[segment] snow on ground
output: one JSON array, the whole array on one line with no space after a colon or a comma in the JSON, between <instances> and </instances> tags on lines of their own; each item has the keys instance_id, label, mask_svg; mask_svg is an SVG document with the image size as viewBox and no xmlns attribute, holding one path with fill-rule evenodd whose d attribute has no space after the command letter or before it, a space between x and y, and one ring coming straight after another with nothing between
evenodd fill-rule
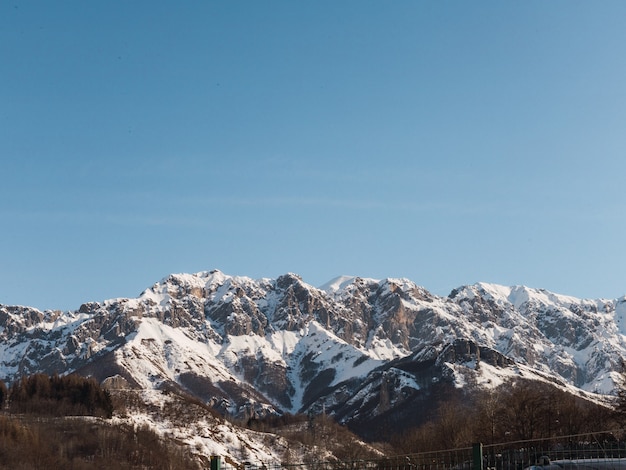
<instances>
[{"instance_id":1,"label":"snow on ground","mask_svg":"<svg viewBox=\"0 0 626 470\"><path fill-rule=\"evenodd\" d=\"M393 367L389 369L390 372L393 371L395 376L399 379L399 383L397 388L400 390L404 388L411 388L417 390L421 388L415 379L414 376L398 368Z\"/></svg>"},{"instance_id":2,"label":"snow on ground","mask_svg":"<svg viewBox=\"0 0 626 470\"><path fill-rule=\"evenodd\" d=\"M626 295L616 301L615 310L615 322L617 326L620 335L626 336Z\"/></svg>"},{"instance_id":3,"label":"snow on ground","mask_svg":"<svg viewBox=\"0 0 626 470\"><path fill-rule=\"evenodd\" d=\"M532 302L546 306L551 306L563 311L568 310L571 305L578 304L593 306L600 308L607 302L601 299L594 300L588 299L581 299L576 297L550 292L544 289L538 289L525 286L505 286L496 284L480 282L474 285L487 293L500 305L511 304L515 309L519 309L525 302Z\"/></svg>"},{"instance_id":4,"label":"snow on ground","mask_svg":"<svg viewBox=\"0 0 626 470\"><path fill-rule=\"evenodd\" d=\"M280 331L276 331L267 336L267 340L269 344L283 359L287 359L292 353L294 351L299 340L299 335L292 331L282 330Z\"/></svg>"},{"instance_id":5,"label":"snow on ground","mask_svg":"<svg viewBox=\"0 0 626 470\"><path fill-rule=\"evenodd\" d=\"M117 415L111 420L115 424L128 424L136 427L147 426L160 435L188 445L191 452L196 455L202 455L207 459L214 455L222 456L222 459L240 463L247 460L258 462L280 462L288 444L283 439L273 434L261 433L237 427L227 421L199 408L189 412L186 402L181 403L176 396L153 390L143 390L140 396L147 406L137 409L128 410L122 415Z\"/></svg>"},{"instance_id":6,"label":"snow on ground","mask_svg":"<svg viewBox=\"0 0 626 470\"><path fill-rule=\"evenodd\" d=\"M408 355L410 351L395 345L393 343L389 338L384 338L381 325L378 329L371 332L363 352L376 361L386 361L391 360Z\"/></svg>"},{"instance_id":7,"label":"snow on ground","mask_svg":"<svg viewBox=\"0 0 626 470\"><path fill-rule=\"evenodd\" d=\"M180 372L189 371L215 379L243 381L243 371L237 372L237 366L242 357L256 357L268 362L283 365L295 390L292 400L294 413L302 406L302 396L308 383L303 383L297 372L304 357L318 364L319 370L331 369L335 371L333 385L358 376L364 376L383 363L384 359L374 358L336 336L314 321L309 323L301 332L282 331L274 332L265 336L252 335L228 336L221 346L212 342L200 342L190 338L183 328L172 328L153 318L143 317L135 333L128 336L127 344L116 352L119 361L139 380L143 380L142 387L157 388L163 379L176 380ZM155 383L150 377L162 377ZM381 345L380 350L389 345Z\"/></svg>"},{"instance_id":8,"label":"snow on ground","mask_svg":"<svg viewBox=\"0 0 626 470\"><path fill-rule=\"evenodd\" d=\"M234 376L217 357L219 349L217 345L210 341L206 343L195 341L185 334L185 328L173 328L162 323L157 318L143 318L136 332L127 337L127 343L115 352L121 364L125 366L137 380L143 380L142 386L151 388L158 386L160 382L152 382L150 378L158 376L172 380L182 371L189 371L225 380L233 380Z\"/></svg>"},{"instance_id":9,"label":"snow on ground","mask_svg":"<svg viewBox=\"0 0 626 470\"><path fill-rule=\"evenodd\" d=\"M360 350L346 342L324 328L317 322L314 321L309 323L306 334L301 340L307 351L317 351L314 361L326 368L331 368L335 370L335 377L332 383L333 385L355 377L363 376L370 372L384 362L383 360L363 359L364 353Z\"/></svg>"},{"instance_id":10,"label":"snow on ground","mask_svg":"<svg viewBox=\"0 0 626 470\"><path fill-rule=\"evenodd\" d=\"M318 287L318 289L326 292L331 295L335 294L337 292L343 290L347 286L352 283L353 283L356 277L352 276L343 275L337 277Z\"/></svg>"},{"instance_id":11,"label":"snow on ground","mask_svg":"<svg viewBox=\"0 0 626 470\"><path fill-rule=\"evenodd\" d=\"M349 344L324 328L317 321L311 321L300 332L276 332L266 337L267 341L266 345L259 343L259 350L268 357L282 353L280 360L286 364L286 371L288 378L294 389L294 393L291 397L292 405L290 412L297 412L302 406L303 395L308 383L303 381L299 371L308 366L303 361L310 361L316 365L320 371L330 369L335 371L334 377L330 385L334 385L355 377L364 376L383 363L383 360L373 359L357 348ZM245 343L245 338L238 337L237 341Z\"/></svg>"}]
</instances>

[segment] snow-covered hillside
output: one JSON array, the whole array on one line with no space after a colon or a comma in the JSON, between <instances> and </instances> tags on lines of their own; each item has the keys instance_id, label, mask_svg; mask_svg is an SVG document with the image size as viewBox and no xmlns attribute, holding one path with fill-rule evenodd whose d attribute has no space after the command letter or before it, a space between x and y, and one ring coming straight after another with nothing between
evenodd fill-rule
<instances>
[{"instance_id":1,"label":"snow-covered hillside","mask_svg":"<svg viewBox=\"0 0 626 470\"><path fill-rule=\"evenodd\" d=\"M0 306L0 376L6 383L31 372L62 373L77 371L121 387L147 391L175 389L192 395L222 413L244 419L270 414L327 411L346 424L383 418L401 407L410 408L434 384L448 383L453 387L492 387L510 377L521 376L550 381L583 393L612 394L621 360L626 354L626 297L613 300L584 300L520 286L508 287L481 283L456 289L447 297L436 296L407 279L372 279L342 276L319 288L307 284L296 274L287 274L276 279L255 279L212 271L171 275L147 289L136 298L86 303L74 312L39 311L28 307Z\"/></svg>"}]
</instances>

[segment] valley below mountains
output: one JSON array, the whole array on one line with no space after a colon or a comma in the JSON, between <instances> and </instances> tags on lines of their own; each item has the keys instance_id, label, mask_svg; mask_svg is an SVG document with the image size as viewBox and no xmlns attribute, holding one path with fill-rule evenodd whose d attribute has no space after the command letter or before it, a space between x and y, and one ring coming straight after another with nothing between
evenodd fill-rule
<instances>
[{"instance_id":1,"label":"valley below mountains","mask_svg":"<svg viewBox=\"0 0 626 470\"><path fill-rule=\"evenodd\" d=\"M377 280L357 277L340 277L318 288L305 283L297 274L286 274L275 279L256 279L209 271L192 274L172 274L135 297L85 303L76 311L41 311L29 307L0 305L0 379L9 384L23 376L39 373L63 375L72 372L91 377L112 390L137 393L155 406L166 402L171 393L183 394L218 414L244 423L284 414L328 415L366 440L381 440L381 436L419 424L445 394L491 389L516 378L546 383L586 399L605 402L616 394L626 350L626 297L611 299L580 299L522 286L510 287L481 283L457 288L446 297L434 295L406 278ZM177 438L193 443L202 454L234 455L243 438L248 444L247 458L278 459L269 448L252 442L251 437L225 438L196 429L184 431L184 423L176 422ZM168 427L151 420L153 427Z\"/></svg>"}]
</instances>

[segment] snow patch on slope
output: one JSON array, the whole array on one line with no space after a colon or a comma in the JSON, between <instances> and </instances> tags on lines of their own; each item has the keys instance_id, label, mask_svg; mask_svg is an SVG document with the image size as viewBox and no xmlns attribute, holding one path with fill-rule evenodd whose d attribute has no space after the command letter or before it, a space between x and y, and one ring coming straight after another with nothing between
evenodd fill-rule
<instances>
[{"instance_id":1,"label":"snow patch on slope","mask_svg":"<svg viewBox=\"0 0 626 470\"><path fill-rule=\"evenodd\" d=\"M357 276L351 276L343 275L337 277L317 288L331 295L343 289L347 286L354 282Z\"/></svg>"}]
</instances>

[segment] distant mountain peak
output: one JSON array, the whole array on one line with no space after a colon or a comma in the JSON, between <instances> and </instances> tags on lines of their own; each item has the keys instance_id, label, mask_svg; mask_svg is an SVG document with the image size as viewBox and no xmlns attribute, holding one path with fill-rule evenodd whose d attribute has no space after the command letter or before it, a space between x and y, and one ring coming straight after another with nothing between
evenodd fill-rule
<instances>
[{"instance_id":1,"label":"distant mountain peak","mask_svg":"<svg viewBox=\"0 0 626 470\"><path fill-rule=\"evenodd\" d=\"M328 293L333 294L340 290L344 289L348 285L353 283L357 276L341 275L330 280L319 287L319 289Z\"/></svg>"}]
</instances>

